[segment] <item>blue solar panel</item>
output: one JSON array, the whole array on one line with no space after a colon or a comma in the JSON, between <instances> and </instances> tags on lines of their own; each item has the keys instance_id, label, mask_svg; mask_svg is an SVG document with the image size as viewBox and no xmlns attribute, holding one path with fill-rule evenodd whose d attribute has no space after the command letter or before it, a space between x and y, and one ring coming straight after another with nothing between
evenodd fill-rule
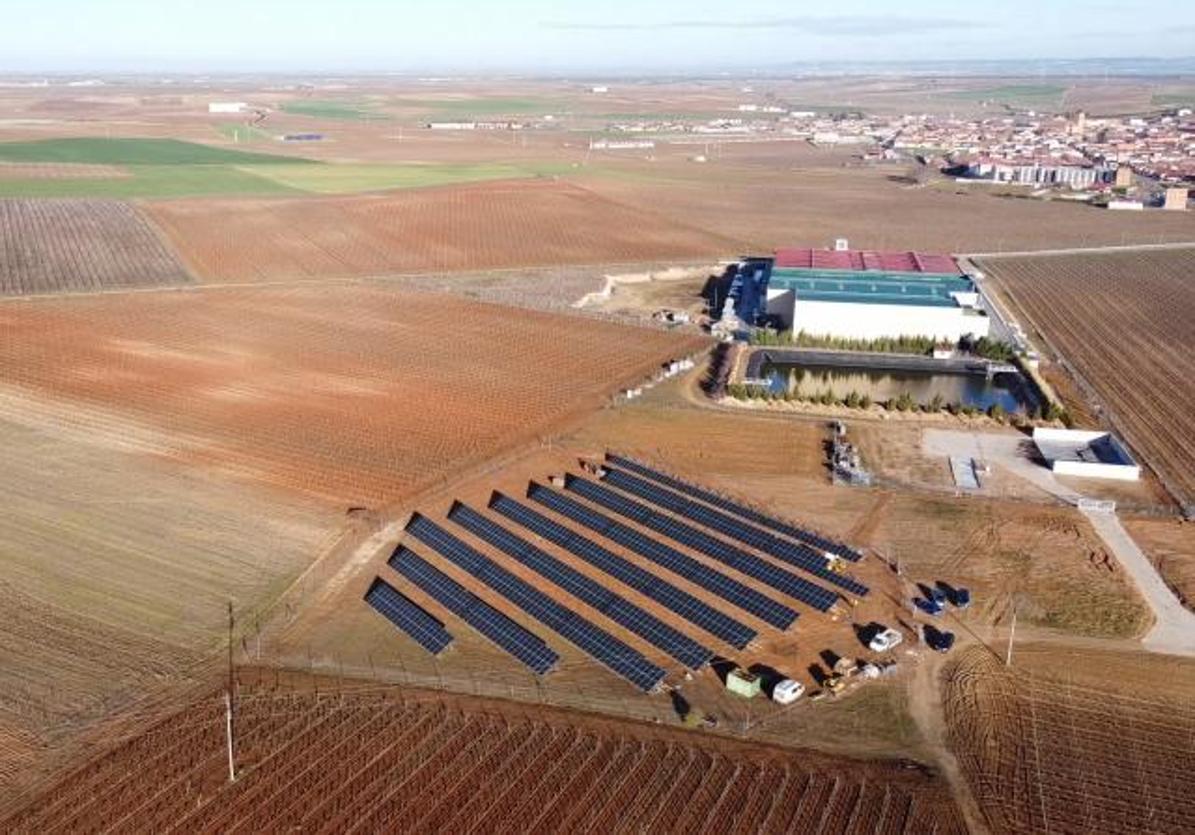
<instances>
[{"instance_id":1,"label":"blue solar panel","mask_svg":"<svg viewBox=\"0 0 1195 835\"><path fill-rule=\"evenodd\" d=\"M759 525L780 533L823 551L828 551L852 561L858 561L862 555L856 550L844 544L779 520L736 502L653 469L623 456L607 453L607 461L693 497Z\"/></svg>"},{"instance_id":2,"label":"blue solar panel","mask_svg":"<svg viewBox=\"0 0 1195 835\"><path fill-rule=\"evenodd\" d=\"M415 513L405 530L511 602L644 691L651 691L663 680L666 671L649 661L639 652L538 590L471 547L426 517Z\"/></svg>"},{"instance_id":3,"label":"blue solar panel","mask_svg":"<svg viewBox=\"0 0 1195 835\"><path fill-rule=\"evenodd\" d=\"M405 547L399 546L388 560L392 568L501 648L525 664L537 674L543 675L554 667L559 657L541 639L472 594L454 580L441 572L421 557Z\"/></svg>"},{"instance_id":4,"label":"blue solar panel","mask_svg":"<svg viewBox=\"0 0 1195 835\"><path fill-rule=\"evenodd\" d=\"M851 593L862 596L869 592L866 586L831 569L826 558L806 545L781 539L766 531L747 524L729 515L691 500L619 470L608 468L604 477L605 483L650 501L662 508L779 558ZM651 516L651 510L619 496L623 502L629 502L642 509L638 512L646 516Z\"/></svg>"},{"instance_id":5,"label":"blue solar panel","mask_svg":"<svg viewBox=\"0 0 1195 835\"><path fill-rule=\"evenodd\" d=\"M457 502L449 513L448 518L592 607L604 615L665 652L687 667L697 669L709 662L714 653L606 587L505 529L471 508Z\"/></svg>"},{"instance_id":6,"label":"blue solar panel","mask_svg":"<svg viewBox=\"0 0 1195 835\"><path fill-rule=\"evenodd\" d=\"M490 502L491 509L567 551L718 638L739 649L745 648L757 635L756 631L620 556L616 555L585 537L555 522L517 501L496 492Z\"/></svg>"},{"instance_id":7,"label":"blue solar panel","mask_svg":"<svg viewBox=\"0 0 1195 835\"><path fill-rule=\"evenodd\" d=\"M712 558L824 613L834 606L838 598L836 593L775 565L762 558L722 541L692 526L657 512L648 506L625 497L603 486L569 475L566 481L567 489Z\"/></svg>"},{"instance_id":8,"label":"blue solar panel","mask_svg":"<svg viewBox=\"0 0 1195 835\"><path fill-rule=\"evenodd\" d=\"M786 629L799 617L796 611L719 572L663 543L642 534L568 497L532 482L528 490L529 498L561 514L711 592L779 629Z\"/></svg>"},{"instance_id":9,"label":"blue solar panel","mask_svg":"<svg viewBox=\"0 0 1195 835\"><path fill-rule=\"evenodd\" d=\"M364 597L365 601L394 625L434 655L437 655L450 645L453 639L443 624L414 602L380 578L376 578Z\"/></svg>"}]
</instances>

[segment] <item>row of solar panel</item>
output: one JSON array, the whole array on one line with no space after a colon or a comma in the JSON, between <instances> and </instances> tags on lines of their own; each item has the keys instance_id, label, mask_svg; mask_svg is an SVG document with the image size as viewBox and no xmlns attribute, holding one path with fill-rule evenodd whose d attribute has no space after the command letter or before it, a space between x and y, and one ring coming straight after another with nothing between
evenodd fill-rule
<instances>
[{"instance_id":1,"label":"row of solar panel","mask_svg":"<svg viewBox=\"0 0 1195 835\"><path fill-rule=\"evenodd\" d=\"M613 591L512 533L466 505L456 502L448 515L449 519L602 614L665 652L690 669L698 669L713 658L714 652L681 633Z\"/></svg>"},{"instance_id":2,"label":"row of solar panel","mask_svg":"<svg viewBox=\"0 0 1195 835\"><path fill-rule=\"evenodd\" d=\"M644 535L566 496L533 482L528 489L528 498L572 520L660 566L686 579L781 630L787 629L799 617L796 611L655 539Z\"/></svg>"},{"instance_id":3,"label":"row of solar panel","mask_svg":"<svg viewBox=\"0 0 1195 835\"><path fill-rule=\"evenodd\" d=\"M837 594L774 565L766 560L723 542L690 525L667 516L598 484L571 475L566 478L566 489L682 544L687 546L820 611L827 611L837 602Z\"/></svg>"},{"instance_id":4,"label":"row of solar panel","mask_svg":"<svg viewBox=\"0 0 1195 835\"><path fill-rule=\"evenodd\" d=\"M628 645L532 586L471 547L426 517L416 513L406 527L406 531L521 609L644 691L651 691L662 681L666 672Z\"/></svg>"},{"instance_id":5,"label":"row of solar panel","mask_svg":"<svg viewBox=\"0 0 1195 835\"><path fill-rule=\"evenodd\" d=\"M494 493L489 504L490 508L510 520L563 549L716 637L739 649L745 648L757 635L756 631L654 574L615 554L584 536L554 521L521 503L500 493Z\"/></svg>"},{"instance_id":6,"label":"row of solar panel","mask_svg":"<svg viewBox=\"0 0 1195 835\"><path fill-rule=\"evenodd\" d=\"M368 604L385 617L395 626L408 635L431 653L437 655L449 646L453 639L442 623L409 598L379 578L375 579L364 598Z\"/></svg>"},{"instance_id":7,"label":"row of solar panel","mask_svg":"<svg viewBox=\"0 0 1195 835\"><path fill-rule=\"evenodd\" d=\"M454 580L441 572L421 557L403 546L399 546L388 561L392 568L469 625L538 674L547 674L560 658L544 641L474 595Z\"/></svg>"},{"instance_id":8,"label":"row of solar panel","mask_svg":"<svg viewBox=\"0 0 1195 835\"><path fill-rule=\"evenodd\" d=\"M646 466L632 459L607 452L607 461L721 509L735 514L740 517L824 551L829 551L852 561L861 559L861 553L846 545L774 518L741 504Z\"/></svg>"},{"instance_id":9,"label":"row of solar panel","mask_svg":"<svg viewBox=\"0 0 1195 835\"><path fill-rule=\"evenodd\" d=\"M781 539L768 532L747 524L727 514L691 500L617 469L607 468L604 477L605 483L647 500L662 508L787 562L817 577L857 595L867 595L867 587L831 569L826 558L808 546ZM640 514L648 517L653 513L650 509L638 504ZM659 514L653 514L661 519L669 519ZM656 525L663 524L657 520Z\"/></svg>"}]
</instances>

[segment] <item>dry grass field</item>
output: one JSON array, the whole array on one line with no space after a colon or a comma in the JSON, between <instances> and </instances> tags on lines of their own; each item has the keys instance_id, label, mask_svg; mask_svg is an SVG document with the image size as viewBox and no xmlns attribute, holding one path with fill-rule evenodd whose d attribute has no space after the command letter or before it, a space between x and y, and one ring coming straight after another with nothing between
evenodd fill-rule
<instances>
[{"instance_id":1,"label":"dry grass field","mask_svg":"<svg viewBox=\"0 0 1195 835\"><path fill-rule=\"evenodd\" d=\"M531 311L511 315L510 309L451 296L395 290L382 285L338 285L326 287L231 289L48 301L0 309L5 338L0 344L0 365L7 383L28 393L111 410L171 437L163 455L226 476L287 488L340 505L378 506L434 485L457 470L552 433L560 423L597 406L626 383L652 374L662 362L702 347L702 338Z\"/></svg>"},{"instance_id":2,"label":"dry grass field","mask_svg":"<svg viewBox=\"0 0 1195 835\"><path fill-rule=\"evenodd\" d=\"M1034 329L1052 353L1060 355L1101 402L1108 418L1183 504L1195 504L1195 386L1195 296L1190 280L1195 271L1195 248L985 260L983 265L1002 294L1011 300L1019 318Z\"/></svg>"},{"instance_id":3,"label":"dry grass field","mask_svg":"<svg viewBox=\"0 0 1195 835\"><path fill-rule=\"evenodd\" d=\"M34 200L0 199L0 295L17 295L106 290L115 288L146 287L189 283L191 279L173 252L134 206L110 200Z\"/></svg>"},{"instance_id":4,"label":"dry grass field","mask_svg":"<svg viewBox=\"0 0 1195 835\"><path fill-rule=\"evenodd\" d=\"M250 619L262 601L274 596L327 547L339 524L338 515L311 503L252 490L161 464L176 440L168 433L144 429L112 412L76 403L47 401L6 385L0 392L0 445L4 450L4 501L0 506L0 786L0 808L98 742L93 734L112 716L206 678L208 663L226 635L228 602L233 602L237 619Z\"/></svg>"},{"instance_id":5,"label":"dry grass field","mask_svg":"<svg viewBox=\"0 0 1195 835\"><path fill-rule=\"evenodd\" d=\"M1195 524L1185 521L1144 517L1132 517L1123 519L1125 527L1165 580L1187 607L1195 610Z\"/></svg>"},{"instance_id":6,"label":"dry grass field","mask_svg":"<svg viewBox=\"0 0 1195 835\"><path fill-rule=\"evenodd\" d=\"M224 757L222 700L206 697L78 770L33 807L9 819L3 827L13 833L69 832L84 827L98 832L145 831L227 832L301 829L322 832L386 830L488 832L568 831L572 832L717 831L745 833L808 831L839 833L964 832L962 821L941 779L913 767L848 760L817 753L733 742L639 723L617 723L582 714L468 698L449 698L412 689L395 690L316 681L301 689L272 689L264 682L241 690L237 715L239 778L230 785Z\"/></svg>"},{"instance_id":7,"label":"dry grass field","mask_svg":"<svg viewBox=\"0 0 1195 835\"><path fill-rule=\"evenodd\" d=\"M717 257L736 251L731 239L685 226L644 208L615 203L570 184L545 180L417 190L373 197L263 201L197 201L154 204L151 211L197 274L210 281L277 281L327 276L378 275L396 273Z\"/></svg>"},{"instance_id":8,"label":"dry grass field","mask_svg":"<svg viewBox=\"0 0 1195 835\"><path fill-rule=\"evenodd\" d=\"M1073 833L1110 832L1173 833L1191 830L1189 778L1195 762L1195 712L1189 695L1195 687L1195 664L1175 658L1036 647L1021 652L1010 671L983 649L972 649L954 659L947 671L944 696L948 737L993 833Z\"/></svg>"}]
</instances>

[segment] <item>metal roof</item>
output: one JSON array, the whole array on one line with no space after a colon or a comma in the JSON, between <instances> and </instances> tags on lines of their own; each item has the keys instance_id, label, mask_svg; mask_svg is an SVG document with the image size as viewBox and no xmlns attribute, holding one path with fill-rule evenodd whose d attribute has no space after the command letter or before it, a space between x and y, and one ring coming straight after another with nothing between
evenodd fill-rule
<instances>
[{"instance_id":1,"label":"metal roof","mask_svg":"<svg viewBox=\"0 0 1195 835\"><path fill-rule=\"evenodd\" d=\"M828 250L807 248L781 248L774 253L776 267L810 269L831 269L855 271L872 271L952 274L957 276L960 272L956 260L950 255L934 253L922 253L914 251Z\"/></svg>"},{"instance_id":2,"label":"metal roof","mask_svg":"<svg viewBox=\"0 0 1195 835\"><path fill-rule=\"evenodd\" d=\"M769 290L794 290L798 300L897 305L951 307L958 306L951 294L975 292L970 280L958 274L944 274L868 271L852 272L840 270L777 268L772 271Z\"/></svg>"}]
</instances>

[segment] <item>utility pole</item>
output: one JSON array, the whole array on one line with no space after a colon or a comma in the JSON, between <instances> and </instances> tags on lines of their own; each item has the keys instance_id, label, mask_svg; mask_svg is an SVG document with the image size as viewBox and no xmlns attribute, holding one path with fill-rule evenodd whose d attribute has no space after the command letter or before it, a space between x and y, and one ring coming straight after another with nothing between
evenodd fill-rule
<instances>
[{"instance_id":1,"label":"utility pole","mask_svg":"<svg viewBox=\"0 0 1195 835\"><path fill-rule=\"evenodd\" d=\"M1013 648L1013 641L1015 633L1016 624L1017 610L1014 605L1012 616L1012 620L1006 654L1006 666L1010 666Z\"/></svg>"},{"instance_id":2,"label":"utility pole","mask_svg":"<svg viewBox=\"0 0 1195 835\"><path fill-rule=\"evenodd\" d=\"M230 692L225 692L226 719L226 732L227 754L229 777L229 782L235 782L236 777L234 759L233 734L232 709L232 705Z\"/></svg>"}]
</instances>

